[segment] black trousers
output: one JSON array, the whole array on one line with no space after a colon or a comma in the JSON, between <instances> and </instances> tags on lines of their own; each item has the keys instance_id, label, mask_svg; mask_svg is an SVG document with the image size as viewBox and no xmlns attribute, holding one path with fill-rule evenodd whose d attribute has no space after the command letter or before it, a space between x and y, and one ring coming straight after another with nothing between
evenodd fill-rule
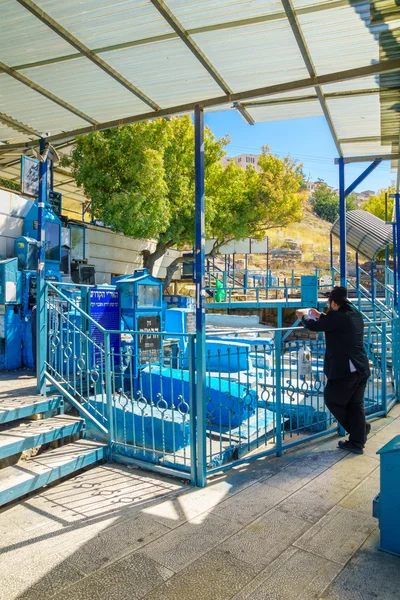
<instances>
[{"instance_id":1,"label":"black trousers","mask_svg":"<svg viewBox=\"0 0 400 600\"><path fill-rule=\"evenodd\" d=\"M366 424L363 399L368 377L354 373L347 377L342 379L334 379L328 380L324 392L324 398L327 407L340 424L349 434L349 440L357 446L363 448L366 441Z\"/></svg>"}]
</instances>

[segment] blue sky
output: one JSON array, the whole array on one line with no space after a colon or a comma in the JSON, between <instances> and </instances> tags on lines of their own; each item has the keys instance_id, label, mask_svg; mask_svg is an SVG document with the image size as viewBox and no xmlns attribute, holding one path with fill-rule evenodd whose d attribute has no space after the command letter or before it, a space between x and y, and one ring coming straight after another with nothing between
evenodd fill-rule
<instances>
[{"instance_id":1,"label":"blue sky","mask_svg":"<svg viewBox=\"0 0 400 600\"><path fill-rule=\"evenodd\" d=\"M248 125L237 111L225 111L205 114L205 122L218 138L229 133L232 142L227 148L228 156L234 156L243 153L259 153L261 145L268 145L273 153L281 156L288 154L302 162L305 174L312 180L323 179L334 188L338 188L338 168L334 164L337 153L324 117L320 117L265 123L258 123L252 126ZM394 178L394 174L390 172L390 162L384 162L356 189L356 193L367 189L376 191L389 185ZM368 163L346 165L346 185L350 184L366 167Z\"/></svg>"}]
</instances>

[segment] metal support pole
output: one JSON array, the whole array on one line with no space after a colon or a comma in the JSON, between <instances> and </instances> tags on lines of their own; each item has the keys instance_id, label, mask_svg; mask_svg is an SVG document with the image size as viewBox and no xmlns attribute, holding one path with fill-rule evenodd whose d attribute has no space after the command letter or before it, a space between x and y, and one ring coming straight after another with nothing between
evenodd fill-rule
<instances>
[{"instance_id":1,"label":"metal support pole","mask_svg":"<svg viewBox=\"0 0 400 600\"><path fill-rule=\"evenodd\" d=\"M245 254L245 272L243 276L243 279L244 293L247 294L248 284L248 276L249 278L248 271L248 254Z\"/></svg>"},{"instance_id":2,"label":"metal support pole","mask_svg":"<svg viewBox=\"0 0 400 600\"><path fill-rule=\"evenodd\" d=\"M196 370L197 379L196 390L197 422L197 441L198 445L197 458L197 486L206 487L206 470L207 466L206 455L206 371L205 358L206 354L205 339L205 301L204 278L205 246L205 208L204 185L204 114L202 106L196 105L195 110L195 191L196 245L195 249L196 265Z\"/></svg>"},{"instance_id":3,"label":"metal support pole","mask_svg":"<svg viewBox=\"0 0 400 600\"><path fill-rule=\"evenodd\" d=\"M36 361L37 387L38 393L45 395L46 391L45 372L45 366L47 347L46 299L45 278L45 222L44 213L46 205L48 192L47 188L48 178L48 164L47 160L43 163L40 159L39 166L39 184L38 207L38 250L37 254L38 258L37 269L37 301L36 317L37 321L36 350ZM40 155L44 155L46 142L44 138L40 138Z\"/></svg>"},{"instance_id":4,"label":"metal support pole","mask_svg":"<svg viewBox=\"0 0 400 600\"><path fill-rule=\"evenodd\" d=\"M396 247L397 253L396 262L397 270L394 274L394 276L397 280L397 306L399 306L400 286L400 226L400 193L396 192L395 197L396 219L395 224L396 222Z\"/></svg>"},{"instance_id":5,"label":"metal support pole","mask_svg":"<svg viewBox=\"0 0 400 600\"><path fill-rule=\"evenodd\" d=\"M397 242L396 229L396 225L397 224L393 223L393 298L395 307L399 306L398 305L397 296Z\"/></svg>"},{"instance_id":6,"label":"metal support pole","mask_svg":"<svg viewBox=\"0 0 400 600\"><path fill-rule=\"evenodd\" d=\"M376 299L375 278L375 263L372 259L371 264L370 270L371 284L371 299L373 307L373 316L374 322L376 319L376 304L375 299Z\"/></svg>"},{"instance_id":7,"label":"metal support pole","mask_svg":"<svg viewBox=\"0 0 400 600\"><path fill-rule=\"evenodd\" d=\"M333 237L331 232L330 237L330 268L332 272L333 266Z\"/></svg>"},{"instance_id":8,"label":"metal support pole","mask_svg":"<svg viewBox=\"0 0 400 600\"><path fill-rule=\"evenodd\" d=\"M381 345L381 360L382 382L382 400L383 408L385 412L386 417L388 412L387 407L387 331L386 322L382 322Z\"/></svg>"},{"instance_id":9,"label":"metal support pole","mask_svg":"<svg viewBox=\"0 0 400 600\"><path fill-rule=\"evenodd\" d=\"M282 356L282 331L279 330L275 332L275 389L276 395L275 399L276 429L276 456L282 456L282 370L281 366ZM280 327L279 322L282 322L282 309L278 308L278 329Z\"/></svg>"},{"instance_id":10,"label":"metal support pole","mask_svg":"<svg viewBox=\"0 0 400 600\"><path fill-rule=\"evenodd\" d=\"M196 413L196 376L195 353L195 341L193 336L190 335L188 347L189 371L190 382L189 403L190 425L190 460L191 482L194 487L197 483L197 435L196 424L197 420Z\"/></svg>"},{"instance_id":11,"label":"metal support pole","mask_svg":"<svg viewBox=\"0 0 400 600\"><path fill-rule=\"evenodd\" d=\"M107 413L108 435L108 450L110 457L112 453L112 445L115 441L114 421L113 406L112 378L111 355L110 334L107 332L104 333L104 344L105 366L105 384Z\"/></svg>"},{"instance_id":12,"label":"metal support pole","mask_svg":"<svg viewBox=\"0 0 400 600\"><path fill-rule=\"evenodd\" d=\"M341 286L346 287L347 279L347 266L346 243L346 205L345 182L345 166L343 158L338 158L339 170L339 201L340 203L339 207L340 211L340 278Z\"/></svg>"},{"instance_id":13,"label":"metal support pole","mask_svg":"<svg viewBox=\"0 0 400 600\"><path fill-rule=\"evenodd\" d=\"M361 300L360 285L360 281L359 260L359 255L357 251L356 254L356 258L355 256L356 262L356 290L358 302L358 308L360 312L361 310Z\"/></svg>"}]
</instances>

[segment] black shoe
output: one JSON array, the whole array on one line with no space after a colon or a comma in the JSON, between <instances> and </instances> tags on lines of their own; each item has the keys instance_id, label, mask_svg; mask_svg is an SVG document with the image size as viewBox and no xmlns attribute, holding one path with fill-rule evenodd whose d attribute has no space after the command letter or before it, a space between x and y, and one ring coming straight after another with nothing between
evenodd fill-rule
<instances>
[{"instance_id":1,"label":"black shoe","mask_svg":"<svg viewBox=\"0 0 400 600\"><path fill-rule=\"evenodd\" d=\"M344 450L349 451L355 454L361 455L364 453L363 449L355 445L351 442L348 440L344 441L340 441L338 442L338 446L339 448Z\"/></svg>"}]
</instances>

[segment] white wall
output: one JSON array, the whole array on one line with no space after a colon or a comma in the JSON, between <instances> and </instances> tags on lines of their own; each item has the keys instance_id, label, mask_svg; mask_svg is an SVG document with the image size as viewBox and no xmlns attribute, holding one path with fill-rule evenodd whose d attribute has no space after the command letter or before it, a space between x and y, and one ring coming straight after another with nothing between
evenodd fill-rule
<instances>
[{"instance_id":1,"label":"white wall","mask_svg":"<svg viewBox=\"0 0 400 600\"><path fill-rule=\"evenodd\" d=\"M141 250L146 249L152 250L156 247L154 241L134 239L98 226L86 225L86 243L85 254L89 264L95 265L96 271L96 283L111 283L111 275L121 275L133 273L133 269L142 267L142 259ZM14 239L22 234L23 220L33 202L15 193L0 189L0 259L14 257ZM165 277L167 267L175 258L180 256L181 252L174 250L169 250L163 258L155 263L154 275L162 278Z\"/></svg>"},{"instance_id":2,"label":"white wall","mask_svg":"<svg viewBox=\"0 0 400 600\"><path fill-rule=\"evenodd\" d=\"M0 258L10 258L14 256L14 239L22 235L23 220L32 205L32 200L27 199L15 193L4 190L0 188Z\"/></svg>"},{"instance_id":3,"label":"white wall","mask_svg":"<svg viewBox=\"0 0 400 600\"><path fill-rule=\"evenodd\" d=\"M89 263L95 266L96 270L96 282L100 284L103 283L110 283L112 275L122 275L132 273L134 268L140 268L142 265L142 257L141 252L145 249L154 250L155 246L155 242L153 241L134 239L97 226L88 225L86 231L86 255ZM181 252L174 250L169 250L164 257L155 263L154 275L161 278L165 277L167 267L175 258L180 256Z\"/></svg>"}]
</instances>

